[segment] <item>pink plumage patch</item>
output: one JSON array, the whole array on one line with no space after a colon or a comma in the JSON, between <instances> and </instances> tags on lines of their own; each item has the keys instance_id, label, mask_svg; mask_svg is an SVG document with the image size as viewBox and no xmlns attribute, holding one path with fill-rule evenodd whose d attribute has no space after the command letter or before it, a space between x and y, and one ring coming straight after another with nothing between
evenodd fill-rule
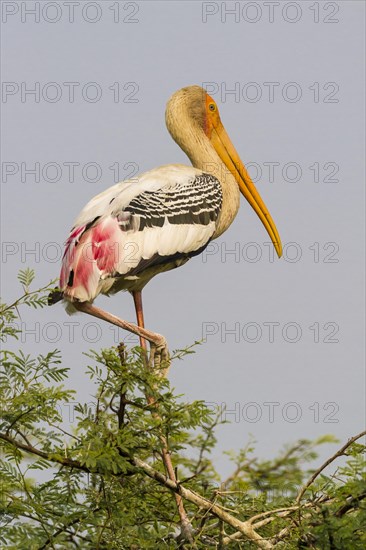
<instances>
[{"instance_id":1,"label":"pink plumage patch","mask_svg":"<svg viewBox=\"0 0 366 550\"><path fill-rule=\"evenodd\" d=\"M120 232L117 219L109 217L86 230L86 225L75 228L70 235L66 243L60 278L60 286L67 298L88 301L93 299L97 293L98 282L115 272L118 261L118 239Z\"/></svg>"},{"instance_id":2,"label":"pink plumage patch","mask_svg":"<svg viewBox=\"0 0 366 550\"><path fill-rule=\"evenodd\" d=\"M117 221L110 218L103 223L94 227L91 231L92 233L91 238L93 255L98 267L101 272L110 273L114 271L118 261L118 233L116 236L116 231L120 232Z\"/></svg>"}]
</instances>

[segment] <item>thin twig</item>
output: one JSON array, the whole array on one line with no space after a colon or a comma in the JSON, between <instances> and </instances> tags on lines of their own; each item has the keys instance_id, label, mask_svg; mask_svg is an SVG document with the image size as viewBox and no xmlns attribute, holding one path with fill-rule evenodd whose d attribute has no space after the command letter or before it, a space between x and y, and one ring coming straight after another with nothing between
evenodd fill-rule
<instances>
[{"instance_id":1,"label":"thin twig","mask_svg":"<svg viewBox=\"0 0 366 550\"><path fill-rule=\"evenodd\" d=\"M366 430L351 438L331 457L324 462L313 474L299 492L296 498L295 502L299 503L306 491L323 470L337 458L344 455L346 449L352 445L355 441L362 437L366 435Z\"/></svg>"},{"instance_id":2,"label":"thin twig","mask_svg":"<svg viewBox=\"0 0 366 550\"><path fill-rule=\"evenodd\" d=\"M0 439L1 439L15 446L19 449L29 453L40 457L46 460L56 462L60 464L71 468L75 468L92 474L93 471L79 462L59 455L55 456L51 453L47 453L38 449L32 445L24 444L12 438L4 433L0 433Z\"/></svg>"},{"instance_id":3,"label":"thin twig","mask_svg":"<svg viewBox=\"0 0 366 550\"><path fill-rule=\"evenodd\" d=\"M68 532L68 528L74 525L75 525L84 519L86 519L83 517L77 517L72 520L66 525L64 525L58 529L50 536L47 539L42 546L39 547L38 550L45 550L50 543L54 539L63 532ZM94 513L100 509L98 508L92 511Z\"/></svg>"},{"instance_id":4,"label":"thin twig","mask_svg":"<svg viewBox=\"0 0 366 550\"><path fill-rule=\"evenodd\" d=\"M56 283L57 279L52 280L49 284L34 291L26 292L18 299L13 302L12 304L8 305L5 307L0 309L0 313L2 314L11 309L15 308L26 298L35 294L40 294L44 291L49 289L51 285Z\"/></svg>"},{"instance_id":5,"label":"thin twig","mask_svg":"<svg viewBox=\"0 0 366 550\"><path fill-rule=\"evenodd\" d=\"M122 388L121 388L119 405L117 413L118 423L119 429L124 425L125 421L125 411L127 402L126 401L126 392L122 391ZM124 367L126 366L126 346L122 343L120 343L117 349L120 360L121 366Z\"/></svg>"}]
</instances>

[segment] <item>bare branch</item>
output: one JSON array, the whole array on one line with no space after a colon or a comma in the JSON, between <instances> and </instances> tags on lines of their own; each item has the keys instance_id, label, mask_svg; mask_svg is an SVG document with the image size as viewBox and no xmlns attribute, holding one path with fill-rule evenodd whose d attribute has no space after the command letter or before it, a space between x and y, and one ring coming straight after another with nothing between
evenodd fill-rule
<instances>
[{"instance_id":1,"label":"bare branch","mask_svg":"<svg viewBox=\"0 0 366 550\"><path fill-rule=\"evenodd\" d=\"M323 470L329 465L336 459L341 456L345 454L346 449L350 447L353 443L362 437L366 435L366 430L351 438L331 457L324 462L313 474L299 492L296 498L296 503L299 503L306 491L311 485Z\"/></svg>"},{"instance_id":2,"label":"bare branch","mask_svg":"<svg viewBox=\"0 0 366 550\"><path fill-rule=\"evenodd\" d=\"M209 511L214 515L229 525L242 532L245 537L255 543L260 548L267 550L272 548L272 544L267 541L254 531L252 525L248 522L243 522L234 517L223 509L220 505L215 504L194 492L184 487L179 482L175 483L154 469L146 463L137 458L133 458L133 462L136 467L142 469L146 475L157 481L171 490L180 494L185 499L194 504L202 509Z\"/></svg>"}]
</instances>

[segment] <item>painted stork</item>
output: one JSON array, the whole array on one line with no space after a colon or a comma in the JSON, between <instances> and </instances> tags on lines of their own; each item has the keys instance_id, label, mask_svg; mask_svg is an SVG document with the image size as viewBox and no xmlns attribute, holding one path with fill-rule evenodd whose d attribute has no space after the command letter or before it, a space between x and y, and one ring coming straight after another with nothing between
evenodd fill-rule
<instances>
[{"instance_id":1,"label":"painted stork","mask_svg":"<svg viewBox=\"0 0 366 550\"><path fill-rule=\"evenodd\" d=\"M145 339L151 343L151 348L160 353L160 358L167 356L166 340L160 335L145 329L141 293L145 285L157 274L183 265L192 257L201 253L212 239L219 237L232 223L239 209L240 191L255 211L266 229L280 258L282 251L281 241L275 224L229 138L220 119L217 103L200 86L190 86L177 91L168 101L166 109L166 125L172 137L189 158L193 166L177 164L164 165L144 173L133 179L120 182L91 199L78 216L67 240L62 263L59 290L50 295L50 304L62 299L67 302L69 312L77 310L85 312L139 335L142 348L146 349ZM125 321L94 306L93 301L100 294L113 294L121 290L132 292L136 309L137 325Z\"/></svg>"}]
</instances>

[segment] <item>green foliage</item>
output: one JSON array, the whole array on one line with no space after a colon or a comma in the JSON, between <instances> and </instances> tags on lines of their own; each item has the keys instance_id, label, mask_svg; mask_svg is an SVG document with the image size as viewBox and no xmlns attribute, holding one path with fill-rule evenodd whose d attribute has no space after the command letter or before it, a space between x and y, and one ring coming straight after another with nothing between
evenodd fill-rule
<instances>
[{"instance_id":1,"label":"green foliage","mask_svg":"<svg viewBox=\"0 0 366 550\"><path fill-rule=\"evenodd\" d=\"M355 442L340 454L348 457L333 475L324 470L310 483L298 506L296 499L300 489L312 475L311 465L317 457L317 446L335 441L330 436L314 441L302 440L286 448L274 460L260 460L255 457L253 443L236 453L230 453L234 472L225 480L221 480L211 460L211 454L215 446L215 428L220 421L202 401L187 403L183 396L175 395L167 380L145 367L138 347L128 351L121 347L88 353L89 363L86 375L96 384L93 402L76 404L76 393L64 387L68 373L57 350L45 351L36 357L4 350L1 355L0 388L1 409L0 434L1 461L0 546L9 549L126 549L191 548L179 534L179 517L173 493L157 478L151 477L144 465L152 466L157 476L165 471L162 459L162 441L166 440L181 486L192 491L203 501L201 507L186 499L184 505L192 526L196 548L257 548L259 543L248 539L234 528L235 522L223 521L210 511L210 505L218 504L233 518L245 522L258 515L252 522L257 533L274 548L355 549L366 547L365 473L364 446ZM19 337L14 325L20 307L44 307L52 284L36 291L29 290L34 278L34 271L24 270L18 275L24 294L12 304L0 306L2 339ZM176 354L176 359L184 358L184 351ZM73 422L69 417L72 409Z\"/></svg>"}]
</instances>

